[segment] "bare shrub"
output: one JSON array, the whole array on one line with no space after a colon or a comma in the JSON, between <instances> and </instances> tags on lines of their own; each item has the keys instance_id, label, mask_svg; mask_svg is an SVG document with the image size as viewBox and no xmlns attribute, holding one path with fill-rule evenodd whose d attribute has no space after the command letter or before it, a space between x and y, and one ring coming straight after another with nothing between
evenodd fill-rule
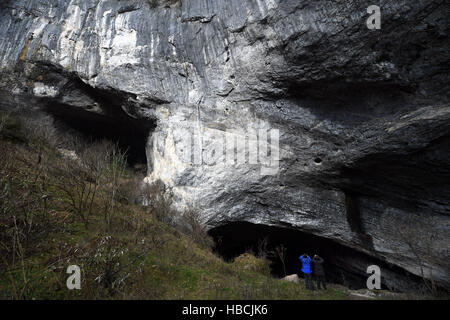
<instances>
[{"instance_id":1,"label":"bare shrub","mask_svg":"<svg viewBox=\"0 0 450 320\"><path fill-rule=\"evenodd\" d=\"M40 111L36 111L29 113L17 110L13 114L13 118L20 120L21 123L24 129L24 133L27 141L31 142L33 146L41 149L46 146L50 146L56 148L61 148L78 152L82 151L87 146L81 133L56 120L52 115Z\"/></svg>"},{"instance_id":2,"label":"bare shrub","mask_svg":"<svg viewBox=\"0 0 450 320\"><path fill-rule=\"evenodd\" d=\"M285 248L283 244L281 244L275 248L275 250L279 258L282 263L283 266L284 276L288 275L286 273L285 259L286 259L287 248Z\"/></svg>"},{"instance_id":3,"label":"bare shrub","mask_svg":"<svg viewBox=\"0 0 450 320\"><path fill-rule=\"evenodd\" d=\"M119 192L126 169L126 159L125 154L120 151L117 146L113 146L109 145L104 152L109 160L105 176L108 183L107 186L106 202L104 212L105 222L108 227L112 226L111 225L111 221L116 210L117 205L119 202Z\"/></svg>"},{"instance_id":4,"label":"bare shrub","mask_svg":"<svg viewBox=\"0 0 450 320\"><path fill-rule=\"evenodd\" d=\"M11 113L0 113L0 133L1 133L7 122L9 118L9 114Z\"/></svg>"},{"instance_id":5,"label":"bare shrub","mask_svg":"<svg viewBox=\"0 0 450 320\"><path fill-rule=\"evenodd\" d=\"M207 230L201 222L198 210L190 209L183 213L177 213L175 209L172 208L172 201L171 194L167 191L163 182L159 180L151 184L145 184L143 188L144 202L156 216L158 220L173 226L178 230L191 238L196 243L203 247L212 248L214 243L212 238L208 235ZM179 220L175 218L179 216Z\"/></svg>"},{"instance_id":6,"label":"bare shrub","mask_svg":"<svg viewBox=\"0 0 450 320\"><path fill-rule=\"evenodd\" d=\"M211 248L213 247L214 243L213 239L208 234L204 224L201 223L199 214L198 210L190 209L183 214L181 218L181 225L182 231L193 239L197 243L202 247Z\"/></svg>"},{"instance_id":7,"label":"bare shrub","mask_svg":"<svg viewBox=\"0 0 450 320\"><path fill-rule=\"evenodd\" d=\"M415 259L419 263L420 275L422 279L425 290L424 294L428 293L438 297L439 292L433 273L433 264L439 265L441 262L436 258L434 253L433 253L435 245L440 240L438 235L428 232L426 228L420 222L410 215L403 227L398 230L398 234L404 243L407 245ZM432 221L428 221L430 225L433 225ZM418 237L420 237L420 241L418 241Z\"/></svg>"},{"instance_id":8,"label":"bare shrub","mask_svg":"<svg viewBox=\"0 0 450 320\"><path fill-rule=\"evenodd\" d=\"M89 261L97 272L98 273L95 279L98 283L100 283L107 289L117 289L123 285L125 280L130 275L127 273L121 274L122 268L121 262L121 257L128 251L125 245L120 243L118 240L110 236L104 236L99 239L97 245L94 249L96 250L95 253L89 255Z\"/></svg>"},{"instance_id":9,"label":"bare shrub","mask_svg":"<svg viewBox=\"0 0 450 320\"><path fill-rule=\"evenodd\" d=\"M101 143L95 143L83 149L78 156L78 159L66 158L62 160L59 156L53 160L56 162L52 170L54 175L59 178L54 182L56 188L64 194L66 202L73 213L80 218L87 227L92 213L94 202L98 193L100 185L104 182L105 172L110 159L113 146L109 143L103 142Z\"/></svg>"},{"instance_id":10,"label":"bare shrub","mask_svg":"<svg viewBox=\"0 0 450 320\"><path fill-rule=\"evenodd\" d=\"M54 122L52 117L48 115L41 115L34 117L23 118L24 125L28 132L28 135L33 138L46 143L53 146L57 146L61 143L62 137L55 127Z\"/></svg>"},{"instance_id":11,"label":"bare shrub","mask_svg":"<svg viewBox=\"0 0 450 320\"><path fill-rule=\"evenodd\" d=\"M159 180L149 184L145 184L143 187L144 202L156 216L158 220L170 224L174 225L174 220L176 213L171 206L172 202L171 195L167 192L164 183Z\"/></svg>"},{"instance_id":12,"label":"bare shrub","mask_svg":"<svg viewBox=\"0 0 450 320\"><path fill-rule=\"evenodd\" d=\"M258 257L267 258L271 253L268 249L268 238L267 236L263 238L258 240L257 249L257 255Z\"/></svg>"},{"instance_id":13,"label":"bare shrub","mask_svg":"<svg viewBox=\"0 0 450 320\"><path fill-rule=\"evenodd\" d=\"M144 176L143 174L134 174L132 177L125 180L120 184L117 191L118 195L117 196L117 200L121 203L126 205L135 204L142 204L143 202L142 187Z\"/></svg>"},{"instance_id":14,"label":"bare shrub","mask_svg":"<svg viewBox=\"0 0 450 320\"><path fill-rule=\"evenodd\" d=\"M36 272L31 273L30 267L26 265L25 261L34 249L33 244L40 239L49 231L54 230L54 225L50 220L48 212L48 198L45 181L39 180L40 170L40 163L31 163L25 168L17 164L17 150L4 144L0 144L0 181L0 240L1 272L8 275L12 290L11 294L14 299L26 298L27 289L32 277Z\"/></svg>"},{"instance_id":15,"label":"bare shrub","mask_svg":"<svg viewBox=\"0 0 450 320\"><path fill-rule=\"evenodd\" d=\"M14 116L12 112L8 112L6 113L0 113L0 131L1 137L9 140L21 142L27 142L28 138L27 132L25 127L21 118Z\"/></svg>"}]
</instances>

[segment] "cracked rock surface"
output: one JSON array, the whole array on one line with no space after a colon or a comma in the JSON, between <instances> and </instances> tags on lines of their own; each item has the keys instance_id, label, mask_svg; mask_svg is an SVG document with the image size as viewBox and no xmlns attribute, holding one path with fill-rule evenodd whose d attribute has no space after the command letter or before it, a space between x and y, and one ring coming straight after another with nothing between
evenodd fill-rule
<instances>
[{"instance_id":1,"label":"cracked rock surface","mask_svg":"<svg viewBox=\"0 0 450 320\"><path fill-rule=\"evenodd\" d=\"M3 108L26 105L60 115L115 119L149 133L146 145L149 181L162 180L173 195L177 207L195 207L209 228L239 221L296 229L330 239L418 275L432 276L442 287L450 288L450 181L449 24L450 4L446 1L382 1L382 30L369 30L366 25L367 10L372 1L240 0L139 1L135 0L7 0L0 3L0 103ZM232 164L217 160L210 150L223 150L224 134L231 134L240 141L251 141L249 134L252 130L279 131L279 162L275 171L265 176L260 164ZM402 288L406 283L392 279L393 287ZM366 266L354 264L364 274Z\"/></svg>"}]
</instances>

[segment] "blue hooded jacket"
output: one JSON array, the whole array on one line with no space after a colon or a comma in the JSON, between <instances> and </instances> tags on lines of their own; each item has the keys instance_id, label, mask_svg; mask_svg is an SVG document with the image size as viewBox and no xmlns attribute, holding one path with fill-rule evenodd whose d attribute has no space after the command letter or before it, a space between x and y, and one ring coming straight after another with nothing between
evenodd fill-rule
<instances>
[{"instance_id":1,"label":"blue hooded jacket","mask_svg":"<svg viewBox=\"0 0 450 320\"><path fill-rule=\"evenodd\" d=\"M299 259L302 263L302 267L301 271L306 274L310 274L312 273L311 268L311 258L308 256L300 256Z\"/></svg>"}]
</instances>

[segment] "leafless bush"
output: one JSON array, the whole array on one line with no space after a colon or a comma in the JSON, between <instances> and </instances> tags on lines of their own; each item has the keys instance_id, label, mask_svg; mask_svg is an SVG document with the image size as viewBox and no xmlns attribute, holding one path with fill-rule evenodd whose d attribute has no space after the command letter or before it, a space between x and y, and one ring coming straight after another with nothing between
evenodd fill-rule
<instances>
[{"instance_id":1,"label":"leafless bush","mask_svg":"<svg viewBox=\"0 0 450 320\"><path fill-rule=\"evenodd\" d=\"M286 268L285 263L287 248L286 249L282 243L281 245L276 247L275 250L279 258L282 263L283 266L284 276L288 275L286 273Z\"/></svg>"},{"instance_id":2,"label":"leafless bush","mask_svg":"<svg viewBox=\"0 0 450 320\"><path fill-rule=\"evenodd\" d=\"M420 221L416 221L412 216L408 216L406 224L398 230L398 234L403 241L408 246L416 261L419 263L420 273L426 293L430 293L435 296L438 296L438 289L433 274L433 264L438 264L440 263L433 253L433 248L438 239L438 235L428 232L422 225ZM430 220L428 224L432 225L433 224ZM420 237L420 241L418 241L417 237ZM425 273L427 269L429 273Z\"/></svg>"},{"instance_id":3,"label":"leafless bush","mask_svg":"<svg viewBox=\"0 0 450 320\"><path fill-rule=\"evenodd\" d=\"M16 110L3 114L7 116L3 118L0 113L0 124L5 118L7 123L13 121L20 122L25 132L17 132L18 136L23 135L26 140L30 142L35 146L42 148L44 145L78 151L86 145L83 141L82 134L59 122L52 116L40 111L30 112L27 110ZM15 131L19 131L16 127Z\"/></svg>"},{"instance_id":4,"label":"leafless bush","mask_svg":"<svg viewBox=\"0 0 450 320\"><path fill-rule=\"evenodd\" d=\"M121 258L128 250L126 247L114 238L110 236L105 236L100 238L96 247L94 249L97 251L89 256L89 262L93 264L94 270L97 270L98 274L94 280L102 284L106 289L117 289L124 284L125 279L130 275L127 273L121 274L122 269Z\"/></svg>"},{"instance_id":5,"label":"leafless bush","mask_svg":"<svg viewBox=\"0 0 450 320\"><path fill-rule=\"evenodd\" d=\"M142 204L143 202L142 188L144 176L143 174L139 174L135 173L132 177L125 180L119 185L117 198L120 203L125 204Z\"/></svg>"},{"instance_id":6,"label":"leafless bush","mask_svg":"<svg viewBox=\"0 0 450 320\"><path fill-rule=\"evenodd\" d=\"M176 213L171 206L172 204L171 195L167 192L164 183L159 180L149 184L145 184L143 187L144 202L156 216L158 220L170 224L174 224L174 220Z\"/></svg>"},{"instance_id":7,"label":"leafless bush","mask_svg":"<svg viewBox=\"0 0 450 320\"><path fill-rule=\"evenodd\" d=\"M51 224L49 220L45 184L38 180L40 169L39 164L34 164L25 170L20 170L16 163L15 154L11 154L5 145L0 144L0 177L0 241L1 271L8 275L11 284L13 299L24 299L30 279L30 271L25 262L34 241L50 229Z\"/></svg>"},{"instance_id":8,"label":"leafless bush","mask_svg":"<svg viewBox=\"0 0 450 320\"><path fill-rule=\"evenodd\" d=\"M107 193L106 198L106 203L104 212L105 214L105 222L108 227L112 226L111 225L111 221L116 209L118 203L119 197L119 192L126 169L126 159L125 154L120 151L116 146L109 146L106 151L106 154L109 160L109 164L106 171L106 179L108 183Z\"/></svg>"},{"instance_id":9,"label":"leafless bush","mask_svg":"<svg viewBox=\"0 0 450 320\"><path fill-rule=\"evenodd\" d=\"M89 218L92 214L93 206L101 184L105 182L106 170L112 155L115 151L113 145L107 142L95 143L83 149L79 154L77 159L66 158L62 160L59 158L55 158L55 165L52 170L54 175L59 178L55 182L55 187L63 193L71 211L80 218L87 227L89 222ZM117 184L116 179L111 184Z\"/></svg>"},{"instance_id":10,"label":"leafless bush","mask_svg":"<svg viewBox=\"0 0 450 320\"><path fill-rule=\"evenodd\" d=\"M9 112L7 113L0 113L0 133L1 133L7 122L9 118L10 113Z\"/></svg>"},{"instance_id":11,"label":"leafless bush","mask_svg":"<svg viewBox=\"0 0 450 320\"><path fill-rule=\"evenodd\" d=\"M268 249L268 237L264 237L264 238L258 240L257 251L257 256L262 258L266 258L271 254L269 250Z\"/></svg>"},{"instance_id":12,"label":"leafless bush","mask_svg":"<svg viewBox=\"0 0 450 320\"><path fill-rule=\"evenodd\" d=\"M18 173L14 163L14 158L9 155L6 150L4 156L0 158L0 208L1 218L6 224L0 224L3 227L7 225L14 227L16 233L21 235L22 240L29 241L29 235L33 232L34 228L38 223L37 219L40 212L42 217L46 217L46 213L41 211L46 210L45 203L45 192L42 185L37 180L37 176L39 172L39 166L37 165L24 172Z\"/></svg>"},{"instance_id":13,"label":"leafless bush","mask_svg":"<svg viewBox=\"0 0 450 320\"><path fill-rule=\"evenodd\" d=\"M30 137L37 138L41 141L44 141L49 144L53 146L57 146L61 144L62 140L62 136L57 130L54 124L54 120L51 116L39 114L38 116L32 117L23 118L24 125L27 130Z\"/></svg>"},{"instance_id":14,"label":"leafless bush","mask_svg":"<svg viewBox=\"0 0 450 320\"><path fill-rule=\"evenodd\" d=\"M182 230L186 234L190 236L195 242L204 247L208 248L212 248L214 244L213 240L208 234L204 224L201 223L198 210L190 209L183 214L181 218L181 222Z\"/></svg>"},{"instance_id":15,"label":"leafless bush","mask_svg":"<svg viewBox=\"0 0 450 320\"><path fill-rule=\"evenodd\" d=\"M440 266L446 268L445 254L438 254L442 248L441 244L445 241L440 234L429 226L435 226L440 223L432 217L427 217L427 224L422 223L424 218L415 213L410 213L406 216L400 218L393 223L392 220L385 220L379 226L388 230L394 225L401 225L401 227L395 229L399 242L403 246L398 246L399 254L408 255L410 259L413 259L418 268L419 276L422 280L422 285L412 287L413 292L407 294L426 296L431 295L437 297L440 295L439 288L435 278L436 266Z\"/></svg>"},{"instance_id":16,"label":"leafless bush","mask_svg":"<svg viewBox=\"0 0 450 320\"><path fill-rule=\"evenodd\" d=\"M172 207L172 201L171 194L166 189L164 183L159 180L151 184L145 184L143 188L144 202L156 216L158 220L174 226L176 229L192 238L196 243L204 247L211 248L214 242L210 236L209 236L205 227L201 222L198 210L190 209L183 213L178 214ZM175 219L178 215L179 219Z\"/></svg>"},{"instance_id":17,"label":"leafless bush","mask_svg":"<svg viewBox=\"0 0 450 320\"><path fill-rule=\"evenodd\" d=\"M0 112L0 131L1 137L6 139L11 140L22 142L27 142L28 136L27 138L27 133L23 123L22 119L14 115L14 114L11 110L6 112Z\"/></svg>"}]
</instances>

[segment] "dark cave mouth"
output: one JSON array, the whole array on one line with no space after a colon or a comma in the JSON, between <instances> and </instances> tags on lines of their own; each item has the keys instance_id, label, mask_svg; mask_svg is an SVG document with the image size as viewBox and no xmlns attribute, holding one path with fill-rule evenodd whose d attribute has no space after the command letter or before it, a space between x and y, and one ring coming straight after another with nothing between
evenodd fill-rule
<instances>
[{"instance_id":1,"label":"dark cave mouth","mask_svg":"<svg viewBox=\"0 0 450 320\"><path fill-rule=\"evenodd\" d=\"M320 256L325 260L324 265L327 282L341 284L351 289L367 288L366 281L371 274L366 273L367 267L371 265L377 265L383 270L388 271L391 276L387 279L381 276L382 289L389 289L395 291L404 291L410 282L412 287L418 284L419 279L398 267L390 265L378 259L338 243L332 240L317 236L301 231L288 228L254 224L246 222L233 222L228 224L210 229L209 234L213 237L215 244L214 251L226 261L230 262L236 257L245 252L251 252L257 255L261 255L261 246L265 241L266 245L263 253L271 262L270 266L272 275L280 278L290 274L297 274L302 278L301 267L298 257L305 253L312 257L316 254ZM281 245L286 249L284 267L276 251Z\"/></svg>"},{"instance_id":2,"label":"dark cave mouth","mask_svg":"<svg viewBox=\"0 0 450 320\"><path fill-rule=\"evenodd\" d=\"M60 116L55 117L61 122L82 135L88 141L96 141L107 140L117 144L120 150L126 154L128 164L131 166L140 165L146 165L147 161L146 152L145 148L150 129L137 121L110 118L108 117L97 117L90 114L87 115L79 114L76 116L68 116L70 119Z\"/></svg>"},{"instance_id":3,"label":"dark cave mouth","mask_svg":"<svg viewBox=\"0 0 450 320\"><path fill-rule=\"evenodd\" d=\"M54 100L50 99L43 99L45 106L45 111L53 116L56 121L56 126L64 130L71 129L88 143L106 140L116 143L120 150L126 154L128 164L132 167L137 166L142 167L147 165L146 147L149 135L156 127L156 119L148 118L143 118L136 114L133 107L140 107L136 100L136 96L127 92L123 92L109 88L105 89L95 88L87 84L80 78L54 65L41 65L39 70L49 79L54 82L67 81L62 90L64 98ZM92 109L100 109L96 111Z\"/></svg>"},{"instance_id":4,"label":"dark cave mouth","mask_svg":"<svg viewBox=\"0 0 450 320\"><path fill-rule=\"evenodd\" d=\"M118 147L126 156L128 164L132 167L141 167L146 168L147 164L146 146L149 135L154 129L156 125L154 121L135 119L123 114L110 115L99 114L83 110L77 110L72 107L63 105L54 106L46 110L55 118L57 127L61 127L61 131L65 131L68 128L78 134L87 142L96 142L106 140L116 143Z\"/></svg>"}]
</instances>

